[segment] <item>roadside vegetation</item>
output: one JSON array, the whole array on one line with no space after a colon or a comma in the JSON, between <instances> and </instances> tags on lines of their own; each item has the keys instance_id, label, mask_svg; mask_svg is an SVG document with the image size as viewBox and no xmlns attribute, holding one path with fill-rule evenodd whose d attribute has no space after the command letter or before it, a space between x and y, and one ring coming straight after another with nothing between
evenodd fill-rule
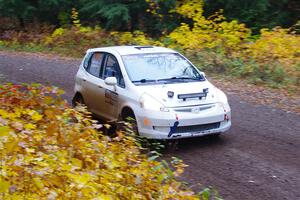
<instances>
[{"instance_id":1,"label":"roadside vegetation","mask_svg":"<svg viewBox=\"0 0 300 200\"><path fill-rule=\"evenodd\" d=\"M110 137L98 131L101 125L92 120L90 114L82 107L71 108L60 96L63 92L55 87L46 87L38 84L24 85L5 84L0 86L0 147L1 153L0 172L0 198L5 199L209 199L211 194L209 189L205 189L201 193L197 194L190 190L185 185L177 180L186 166L181 160L175 158L171 161L157 160L158 156L156 152L142 153L142 148L129 131L117 133L116 137Z\"/></svg>"}]
</instances>

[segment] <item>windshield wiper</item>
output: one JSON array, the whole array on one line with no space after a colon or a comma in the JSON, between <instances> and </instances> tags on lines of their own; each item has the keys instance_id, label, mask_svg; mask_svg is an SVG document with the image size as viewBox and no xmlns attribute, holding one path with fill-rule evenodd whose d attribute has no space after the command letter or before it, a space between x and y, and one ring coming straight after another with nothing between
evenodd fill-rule
<instances>
[{"instance_id":1,"label":"windshield wiper","mask_svg":"<svg viewBox=\"0 0 300 200\"><path fill-rule=\"evenodd\" d=\"M143 79L132 81L132 83L155 83L162 82L166 83L170 81L172 82L175 81L184 81L188 80L199 81L203 81L204 79L200 77L199 78L187 77L170 77L172 78L158 79Z\"/></svg>"},{"instance_id":2,"label":"windshield wiper","mask_svg":"<svg viewBox=\"0 0 300 200\"><path fill-rule=\"evenodd\" d=\"M152 79L143 79L139 80L131 81L134 83L142 83L151 82L155 82L158 80Z\"/></svg>"},{"instance_id":3,"label":"windshield wiper","mask_svg":"<svg viewBox=\"0 0 300 200\"><path fill-rule=\"evenodd\" d=\"M172 78L160 79L159 80L167 81L170 80L170 81L174 80L178 81L176 80L193 80L197 81L201 81L205 80L203 79L199 77L200 78L186 77L170 77Z\"/></svg>"}]
</instances>

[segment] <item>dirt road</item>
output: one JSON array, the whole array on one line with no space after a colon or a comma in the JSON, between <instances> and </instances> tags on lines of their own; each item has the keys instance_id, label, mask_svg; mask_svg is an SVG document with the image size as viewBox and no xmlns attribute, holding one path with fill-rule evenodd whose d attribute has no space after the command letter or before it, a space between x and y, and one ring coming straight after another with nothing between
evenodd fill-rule
<instances>
[{"instance_id":1,"label":"dirt road","mask_svg":"<svg viewBox=\"0 0 300 200\"><path fill-rule=\"evenodd\" d=\"M232 108L233 118L233 125L230 131L217 140L206 138L189 139L180 141L178 150L170 155L165 156L176 156L184 160L189 166L184 173L183 180L187 182L191 186L194 191L198 191L205 186L213 186L221 195L225 199L238 199L242 200L249 199L253 200L260 199L276 199L281 200L286 199L293 200L300 199L300 115L299 115L263 105L248 103L243 100L236 94L229 94L229 100ZM70 99L73 93L74 75L81 60L69 59L53 58L31 54L10 53L0 52L0 80L17 83L24 82L30 83L35 82L54 85L62 88L66 91L65 98Z\"/></svg>"}]
</instances>

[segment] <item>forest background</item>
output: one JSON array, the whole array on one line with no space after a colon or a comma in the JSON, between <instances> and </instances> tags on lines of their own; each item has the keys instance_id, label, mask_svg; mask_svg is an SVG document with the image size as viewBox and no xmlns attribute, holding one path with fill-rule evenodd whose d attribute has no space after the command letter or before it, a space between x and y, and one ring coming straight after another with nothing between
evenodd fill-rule
<instances>
[{"instance_id":1,"label":"forest background","mask_svg":"<svg viewBox=\"0 0 300 200\"><path fill-rule=\"evenodd\" d=\"M215 1L191 0L102 0L0 0L1 25L0 32L0 48L6 48L30 51L42 51L53 52L71 56L81 57L87 48L115 45L153 45L164 46L176 49L192 60L200 69L218 74L242 77L256 84L266 84L272 87L287 87L292 91L296 91L300 83L300 17L300 3L296 0L285 0L281 1L269 0L247 0L243 1L233 0L219 0Z\"/></svg>"}]
</instances>

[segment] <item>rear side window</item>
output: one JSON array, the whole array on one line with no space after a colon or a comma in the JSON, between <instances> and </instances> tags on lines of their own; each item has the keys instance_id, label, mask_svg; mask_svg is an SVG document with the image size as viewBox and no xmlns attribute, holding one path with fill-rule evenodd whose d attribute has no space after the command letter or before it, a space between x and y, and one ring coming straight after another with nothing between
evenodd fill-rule
<instances>
[{"instance_id":1,"label":"rear side window","mask_svg":"<svg viewBox=\"0 0 300 200\"><path fill-rule=\"evenodd\" d=\"M99 52L95 52L90 59L89 64L87 68L87 70L90 74L95 76L98 77L99 77L102 64L104 56L104 54Z\"/></svg>"}]
</instances>

